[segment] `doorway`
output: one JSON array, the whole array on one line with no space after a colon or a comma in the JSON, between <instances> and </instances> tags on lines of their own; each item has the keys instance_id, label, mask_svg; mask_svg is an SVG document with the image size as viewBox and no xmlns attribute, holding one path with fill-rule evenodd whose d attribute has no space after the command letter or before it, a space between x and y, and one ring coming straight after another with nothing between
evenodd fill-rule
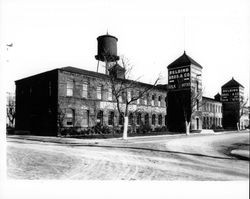
<instances>
[{"instance_id":1,"label":"doorway","mask_svg":"<svg viewBox=\"0 0 250 199\"><path fill-rule=\"evenodd\" d=\"M196 125L198 131L199 128L199 118L196 118Z\"/></svg>"}]
</instances>

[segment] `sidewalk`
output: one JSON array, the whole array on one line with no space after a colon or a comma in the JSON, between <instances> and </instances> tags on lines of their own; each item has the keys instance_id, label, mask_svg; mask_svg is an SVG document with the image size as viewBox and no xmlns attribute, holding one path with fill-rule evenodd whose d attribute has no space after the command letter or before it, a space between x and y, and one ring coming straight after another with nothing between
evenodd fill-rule
<instances>
[{"instance_id":1,"label":"sidewalk","mask_svg":"<svg viewBox=\"0 0 250 199\"><path fill-rule=\"evenodd\" d=\"M133 140L144 139L170 138L196 136L214 135L218 134L229 133L237 133L237 131L231 131L229 132L209 133L192 133L188 136L185 134L176 134L158 135L142 136L132 137L128 137L126 141L121 138L113 138L105 139L95 138L91 139L87 138L79 138L59 137L45 136L25 135L7 135L7 138L11 138L18 139L35 141L42 142L46 142L62 144L92 144L90 145L104 143L110 144L119 143L125 143Z\"/></svg>"}]
</instances>

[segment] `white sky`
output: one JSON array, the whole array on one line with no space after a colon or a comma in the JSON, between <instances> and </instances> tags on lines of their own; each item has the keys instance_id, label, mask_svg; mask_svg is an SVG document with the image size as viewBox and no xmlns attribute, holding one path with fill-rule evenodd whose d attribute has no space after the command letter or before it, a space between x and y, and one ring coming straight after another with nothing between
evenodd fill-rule
<instances>
[{"instance_id":1,"label":"white sky","mask_svg":"<svg viewBox=\"0 0 250 199\"><path fill-rule=\"evenodd\" d=\"M127 57L134 67L133 77L141 77L141 81L152 83L160 73L164 77L161 83L167 83L167 65L183 54L184 47L187 54L203 66L203 85L205 89L205 96L213 97L216 93L220 92L221 86L233 77L244 85L246 97L249 97L250 33L250 18L248 14L250 10L250 1L236 0L183 1L179 0L171 1L149 1L81 0L2 0L1 7L1 76L7 91L15 91L14 81L28 76L63 66L72 66L95 71L97 63L94 57L97 52L97 37L108 32L118 38L118 54ZM11 42L15 45L7 51L5 46Z\"/></svg>"}]
</instances>

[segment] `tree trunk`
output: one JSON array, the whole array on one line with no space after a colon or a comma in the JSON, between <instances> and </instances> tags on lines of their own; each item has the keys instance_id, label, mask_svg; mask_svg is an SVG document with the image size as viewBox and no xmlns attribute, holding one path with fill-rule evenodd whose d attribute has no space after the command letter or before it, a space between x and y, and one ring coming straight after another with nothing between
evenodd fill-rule
<instances>
[{"instance_id":1,"label":"tree trunk","mask_svg":"<svg viewBox=\"0 0 250 199\"><path fill-rule=\"evenodd\" d=\"M237 122L237 131L241 130L240 129L240 124L241 123Z\"/></svg>"},{"instance_id":2,"label":"tree trunk","mask_svg":"<svg viewBox=\"0 0 250 199\"><path fill-rule=\"evenodd\" d=\"M127 139L128 125L128 116L125 116L124 118L124 122L123 135L123 139Z\"/></svg>"},{"instance_id":3,"label":"tree trunk","mask_svg":"<svg viewBox=\"0 0 250 199\"><path fill-rule=\"evenodd\" d=\"M186 135L189 135L190 133L190 122L185 121L186 131Z\"/></svg>"}]
</instances>

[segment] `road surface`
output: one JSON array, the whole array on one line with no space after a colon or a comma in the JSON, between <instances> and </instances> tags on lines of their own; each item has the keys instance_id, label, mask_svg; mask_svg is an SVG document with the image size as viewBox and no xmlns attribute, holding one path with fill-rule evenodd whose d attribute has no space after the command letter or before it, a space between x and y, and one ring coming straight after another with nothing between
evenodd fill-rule
<instances>
[{"instance_id":1,"label":"road surface","mask_svg":"<svg viewBox=\"0 0 250 199\"><path fill-rule=\"evenodd\" d=\"M164 136L144 138L132 138L125 141L118 139L96 140L63 139L59 138L27 137L23 139L19 136L8 136L7 141L7 175L9 179L72 179L95 180L203 180L249 180L249 160L240 159L235 156L230 155L230 150L238 146L242 146L249 149L249 133L233 133L206 135L190 135Z\"/></svg>"}]
</instances>

